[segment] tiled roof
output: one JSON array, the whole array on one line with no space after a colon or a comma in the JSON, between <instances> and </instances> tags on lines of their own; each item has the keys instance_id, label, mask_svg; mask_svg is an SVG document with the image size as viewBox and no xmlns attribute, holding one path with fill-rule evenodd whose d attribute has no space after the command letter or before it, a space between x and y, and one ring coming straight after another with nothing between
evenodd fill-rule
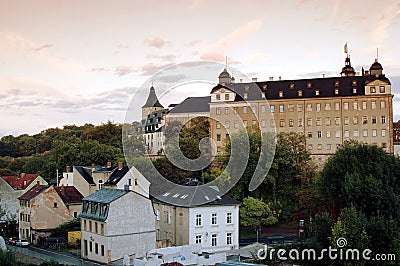
<instances>
[{"instance_id":1,"label":"tiled roof","mask_svg":"<svg viewBox=\"0 0 400 266\"><path fill-rule=\"evenodd\" d=\"M49 186L46 185L34 185L30 190L26 192L17 199L22 200L30 200L37 196L38 195L45 189Z\"/></svg>"},{"instance_id":2,"label":"tiled roof","mask_svg":"<svg viewBox=\"0 0 400 266\"><path fill-rule=\"evenodd\" d=\"M27 188L39 175L37 174L26 174L22 173L19 178L15 176L2 176L2 177L12 188L16 190L19 189L23 190Z\"/></svg>"},{"instance_id":3,"label":"tiled roof","mask_svg":"<svg viewBox=\"0 0 400 266\"><path fill-rule=\"evenodd\" d=\"M129 170L129 167L127 166L125 166L120 169L116 168L115 169L111 174L108 179L105 183L106 184L115 185L126 175Z\"/></svg>"},{"instance_id":4,"label":"tiled roof","mask_svg":"<svg viewBox=\"0 0 400 266\"><path fill-rule=\"evenodd\" d=\"M92 194L82 199L85 201L88 201L102 203L110 203L116 200L129 192L124 190L118 189L112 189L104 188L100 190L99 190Z\"/></svg>"},{"instance_id":5,"label":"tiled roof","mask_svg":"<svg viewBox=\"0 0 400 266\"><path fill-rule=\"evenodd\" d=\"M75 187L71 186L57 186L59 187L55 187L55 189L58 194L64 203L67 205L67 204L82 203L83 196Z\"/></svg>"},{"instance_id":6,"label":"tiled roof","mask_svg":"<svg viewBox=\"0 0 400 266\"><path fill-rule=\"evenodd\" d=\"M210 108L209 109L209 104L211 100L211 96L206 96L204 97L189 97L173 108L170 112L171 114L178 113L199 112L209 112Z\"/></svg>"}]
</instances>

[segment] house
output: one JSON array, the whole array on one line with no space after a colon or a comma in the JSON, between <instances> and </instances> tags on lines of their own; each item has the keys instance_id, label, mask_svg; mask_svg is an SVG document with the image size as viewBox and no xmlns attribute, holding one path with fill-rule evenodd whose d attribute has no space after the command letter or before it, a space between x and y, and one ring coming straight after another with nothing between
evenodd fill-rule
<instances>
[{"instance_id":1,"label":"house","mask_svg":"<svg viewBox=\"0 0 400 266\"><path fill-rule=\"evenodd\" d=\"M153 199L153 204L156 215L156 227L157 247L176 246L197 244L201 244L201 249L206 252L217 252L239 248L239 207L241 203L225 195L219 196L217 189L209 186L194 187L188 186L181 186L165 193L159 197ZM208 201L213 198L216 200Z\"/></svg>"},{"instance_id":2,"label":"house","mask_svg":"<svg viewBox=\"0 0 400 266\"><path fill-rule=\"evenodd\" d=\"M48 236L50 231L62 224L76 218L80 212L83 196L75 187L69 186L65 186L57 187L37 184L18 198L19 202L19 239L28 239L33 243L37 244L42 242L43 238Z\"/></svg>"},{"instance_id":3,"label":"house","mask_svg":"<svg viewBox=\"0 0 400 266\"><path fill-rule=\"evenodd\" d=\"M31 174L21 173L20 176L2 176L0 179L0 190L1 194L0 201L0 205L3 210L5 210L6 214L2 219L5 220L17 220L18 214L19 205L18 198L27 191L37 184L43 185L47 185L47 183L42 177L37 174Z\"/></svg>"},{"instance_id":4,"label":"house","mask_svg":"<svg viewBox=\"0 0 400 266\"><path fill-rule=\"evenodd\" d=\"M126 255L135 257L136 258L145 256L147 252L155 247L156 236L155 235L155 215L150 199L134 191L117 189L104 188L84 198L81 214L81 257L90 260L102 263L110 263L116 260L121 259Z\"/></svg>"}]
</instances>

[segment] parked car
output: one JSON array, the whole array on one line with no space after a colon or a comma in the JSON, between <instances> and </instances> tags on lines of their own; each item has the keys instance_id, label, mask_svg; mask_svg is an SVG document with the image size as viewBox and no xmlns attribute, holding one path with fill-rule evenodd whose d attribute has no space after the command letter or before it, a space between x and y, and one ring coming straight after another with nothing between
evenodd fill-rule
<instances>
[{"instance_id":1,"label":"parked car","mask_svg":"<svg viewBox=\"0 0 400 266\"><path fill-rule=\"evenodd\" d=\"M8 245L16 245L17 239L15 238L9 238L7 242Z\"/></svg>"},{"instance_id":2,"label":"parked car","mask_svg":"<svg viewBox=\"0 0 400 266\"><path fill-rule=\"evenodd\" d=\"M56 248L60 247L65 246L67 245L67 241L63 238L61 237L49 237L45 239L44 246L47 248Z\"/></svg>"},{"instance_id":3,"label":"parked car","mask_svg":"<svg viewBox=\"0 0 400 266\"><path fill-rule=\"evenodd\" d=\"M28 247L29 245L29 241L27 240L19 240L16 242L16 246L24 247Z\"/></svg>"}]
</instances>

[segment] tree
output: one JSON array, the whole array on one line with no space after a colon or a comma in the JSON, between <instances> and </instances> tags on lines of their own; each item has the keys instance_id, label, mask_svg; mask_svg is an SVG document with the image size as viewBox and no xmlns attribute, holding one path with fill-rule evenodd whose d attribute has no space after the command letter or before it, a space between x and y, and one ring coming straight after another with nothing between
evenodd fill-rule
<instances>
[{"instance_id":1,"label":"tree","mask_svg":"<svg viewBox=\"0 0 400 266\"><path fill-rule=\"evenodd\" d=\"M18 265L17 260L13 252L9 251L4 251L0 249L0 265L10 265L10 266L14 265Z\"/></svg>"},{"instance_id":2,"label":"tree","mask_svg":"<svg viewBox=\"0 0 400 266\"><path fill-rule=\"evenodd\" d=\"M80 219L76 218L72 220L64 223L60 225L51 232L51 236L54 237L62 237L67 240L68 238L68 232L71 231L80 231L81 227L81 224Z\"/></svg>"},{"instance_id":3,"label":"tree","mask_svg":"<svg viewBox=\"0 0 400 266\"><path fill-rule=\"evenodd\" d=\"M262 200L251 197L247 197L243 200L243 204L240 208L240 224L243 226L249 226L258 228L264 225L271 225L277 222L278 220L273 214L269 206L264 202Z\"/></svg>"}]
</instances>

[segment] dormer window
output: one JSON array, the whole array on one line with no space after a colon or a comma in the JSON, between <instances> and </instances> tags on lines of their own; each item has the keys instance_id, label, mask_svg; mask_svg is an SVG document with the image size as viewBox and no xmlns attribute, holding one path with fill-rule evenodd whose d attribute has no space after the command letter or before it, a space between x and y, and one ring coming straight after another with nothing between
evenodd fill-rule
<instances>
[{"instance_id":1,"label":"dormer window","mask_svg":"<svg viewBox=\"0 0 400 266\"><path fill-rule=\"evenodd\" d=\"M298 90L297 95L298 93L299 98L300 97L303 95L302 90Z\"/></svg>"},{"instance_id":2,"label":"dormer window","mask_svg":"<svg viewBox=\"0 0 400 266\"><path fill-rule=\"evenodd\" d=\"M352 81L352 86L357 86L357 81L355 80Z\"/></svg>"},{"instance_id":3,"label":"dormer window","mask_svg":"<svg viewBox=\"0 0 400 266\"><path fill-rule=\"evenodd\" d=\"M220 94L216 94L216 100L220 100L221 99L221 95Z\"/></svg>"},{"instance_id":4,"label":"dormer window","mask_svg":"<svg viewBox=\"0 0 400 266\"><path fill-rule=\"evenodd\" d=\"M339 89L337 88L336 87L334 93L335 91L335 95L338 95L339 93Z\"/></svg>"},{"instance_id":5,"label":"dormer window","mask_svg":"<svg viewBox=\"0 0 400 266\"><path fill-rule=\"evenodd\" d=\"M262 98L266 98L265 93L266 92L262 92L261 95Z\"/></svg>"},{"instance_id":6,"label":"dormer window","mask_svg":"<svg viewBox=\"0 0 400 266\"><path fill-rule=\"evenodd\" d=\"M318 96L320 95L320 91L319 90L315 90L315 95Z\"/></svg>"},{"instance_id":7,"label":"dormer window","mask_svg":"<svg viewBox=\"0 0 400 266\"><path fill-rule=\"evenodd\" d=\"M295 85L294 83L290 83L290 89L292 89L296 86Z\"/></svg>"},{"instance_id":8,"label":"dormer window","mask_svg":"<svg viewBox=\"0 0 400 266\"><path fill-rule=\"evenodd\" d=\"M246 93L247 92L249 91L249 86L247 84L244 88Z\"/></svg>"},{"instance_id":9,"label":"dormer window","mask_svg":"<svg viewBox=\"0 0 400 266\"><path fill-rule=\"evenodd\" d=\"M353 94L356 94L357 92L357 88L355 87L353 87Z\"/></svg>"},{"instance_id":10,"label":"dormer window","mask_svg":"<svg viewBox=\"0 0 400 266\"><path fill-rule=\"evenodd\" d=\"M279 97L282 98L283 96L283 91L279 91Z\"/></svg>"},{"instance_id":11,"label":"dormer window","mask_svg":"<svg viewBox=\"0 0 400 266\"><path fill-rule=\"evenodd\" d=\"M335 87L339 87L339 81L335 81Z\"/></svg>"},{"instance_id":12,"label":"dormer window","mask_svg":"<svg viewBox=\"0 0 400 266\"><path fill-rule=\"evenodd\" d=\"M311 88L312 87L312 83L310 82L307 83L307 88Z\"/></svg>"},{"instance_id":13,"label":"dormer window","mask_svg":"<svg viewBox=\"0 0 400 266\"><path fill-rule=\"evenodd\" d=\"M245 101L248 97L248 93L244 93L243 98L244 96Z\"/></svg>"},{"instance_id":14,"label":"dormer window","mask_svg":"<svg viewBox=\"0 0 400 266\"><path fill-rule=\"evenodd\" d=\"M265 90L267 89L267 84L263 84L262 88Z\"/></svg>"}]
</instances>

